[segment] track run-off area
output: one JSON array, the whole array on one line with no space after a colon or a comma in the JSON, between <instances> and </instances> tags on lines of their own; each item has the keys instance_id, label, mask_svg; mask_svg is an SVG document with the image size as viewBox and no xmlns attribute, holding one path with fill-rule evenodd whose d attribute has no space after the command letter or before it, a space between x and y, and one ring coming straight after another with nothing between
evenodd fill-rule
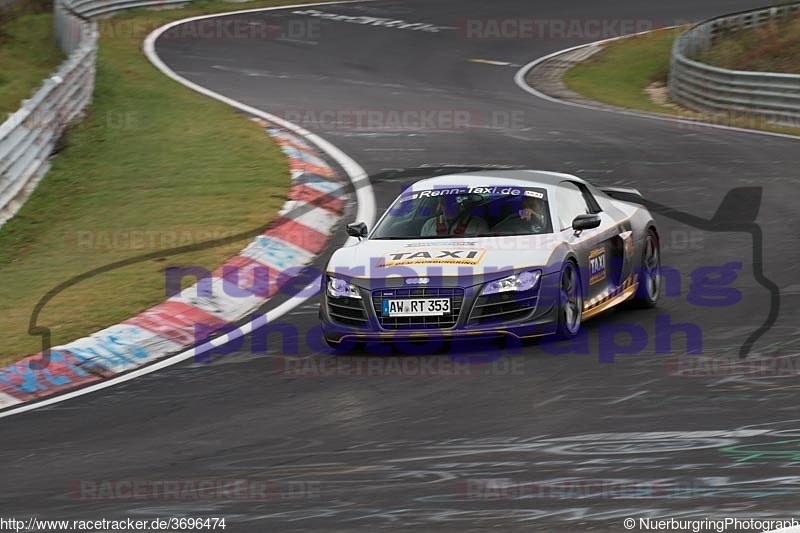
<instances>
[{"instance_id":1,"label":"track run-off area","mask_svg":"<svg viewBox=\"0 0 800 533\"><path fill-rule=\"evenodd\" d=\"M745 0L650 2L421 0L378 1L226 14L228 31L203 34L178 27L155 41L154 51L165 66L191 83L305 128L348 156L369 175L379 216L407 183L450 169L527 168L571 173L601 185L631 186L667 209L657 215L667 281L660 307L647 311L615 310L588 321L578 341L456 345L427 354L350 354L333 358L319 336L316 295L268 324L282 333L260 333L200 360L191 359L105 389L1 420L3 468L0 507L22 518L83 519L226 518L226 531L399 529L446 530L624 531L623 519L791 519L800 489L800 380L796 219L800 146L798 140L563 105L528 94L514 82L518 69L539 57L583 43L765 5ZM736 204L746 219L756 202L758 233L735 232L736 213L710 223L728 191L747 186L753 202ZM503 35L490 28L533 19L530 35ZM352 203L346 222L354 221L357 205ZM343 228L332 246L345 242Z\"/></svg>"}]
</instances>

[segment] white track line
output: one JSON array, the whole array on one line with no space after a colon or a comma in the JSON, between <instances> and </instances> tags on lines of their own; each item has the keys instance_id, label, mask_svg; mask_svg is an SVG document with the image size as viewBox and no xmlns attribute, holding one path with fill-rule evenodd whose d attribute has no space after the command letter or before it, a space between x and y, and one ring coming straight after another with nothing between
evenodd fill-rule
<instances>
[{"instance_id":1,"label":"white track line","mask_svg":"<svg viewBox=\"0 0 800 533\"><path fill-rule=\"evenodd\" d=\"M518 70L514 77L515 83L523 90L537 97L550 102L580 108L619 114L641 118L658 120L715 128L724 130L777 137L798 140L800 136L717 124L700 120L693 120L652 113L642 112L620 108L612 109L558 99L545 94L529 86L525 80L527 73L536 66L554 57L583 48L603 44L621 39L642 35L655 31L675 29L679 26L672 26L655 30L651 30L628 35L614 37L568 48L546 55L528 63Z\"/></svg>"},{"instance_id":2,"label":"white track line","mask_svg":"<svg viewBox=\"0 0 800 533\"><path fill-rule=\"evenodd\" d=\"M376 203L369 178L363 168L345 153L327 141L297 125L207 89L180 76L167 66L157 55L155 49L155 42L162 33L177 25L202 19L246 13L296 8L324 4L302 4L267 8L243 10L188 18L172 22L155 30L147 36L144 42L144 53L155 67L170 78L195 91L225 103L246 113L258 117L280 126L304 138L331 157L344 169L355 189L357 204L356 220L365 222L371 226L374 222L376 214ZM6 417L58 403L113 386L176 364L238 339L273 321L306 301L308 297L292 297L269 312L269 316L261 315L226 334L142 368L130 372L71 392L27 404L0 413L0 418ZM319 285L320 281L318 277L298 294ZM325 2L324 5L330 5L353 2ZM346 243L357 242L356 238L350 237Z\"/></svg>"},{"instance_id":3,"label":"white track line","mask_svg":"<svg viewBox=\"0 0 800 533\"><path fill-rule=\"evenodd\" d=\"M646 390L642 390L622 398L619 398L615 400L609 402L605 405L613 405L627 401L645 394L649 391Z\"/></svg>"}]
</instances>

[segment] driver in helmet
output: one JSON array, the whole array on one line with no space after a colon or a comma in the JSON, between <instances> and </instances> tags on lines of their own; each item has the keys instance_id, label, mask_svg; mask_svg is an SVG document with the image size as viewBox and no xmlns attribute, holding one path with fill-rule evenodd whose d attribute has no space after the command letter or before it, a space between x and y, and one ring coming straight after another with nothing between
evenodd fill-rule
<instances>
[{"instance_id":1,"label":"driver in helmet","mask_svg":"<svg viewBox=\"0 0 800 533\"><path fill-rule=\"evenodd\" d=\"M523 205L518 214L520 219L530 223L533 227L544 227L546 224L546 202L541 198L529 196L525 196L523 200Z\"/></svg>"},{"instance_id":2,"label":"driver in helmet","mask_svg":"<svg viewBox=\"0 0 800 533\"><path fill-rule=\"evenodd\" d=\"M470 202L463 196L459 202L459 195L450 194L440 196L437 206L435 215L427 220L423 226L421 232L421 237L448 236L469 236L484 235L488 233L489 229L487 222L481 217L472 215Z\"/></svg>"},{"instance_id":3,"label":"driver in helmet","mask_svg":"<svg viewBox=\"0 0 800 533\"><path fill-rule=\"evenodd\" d=\"M541 198L530 196L525 196L519 209L509 215L493 227L493 232L507 234L517 234L540 233L546 230L547 222L547 203Z\"/></svg>"}]
</instances>

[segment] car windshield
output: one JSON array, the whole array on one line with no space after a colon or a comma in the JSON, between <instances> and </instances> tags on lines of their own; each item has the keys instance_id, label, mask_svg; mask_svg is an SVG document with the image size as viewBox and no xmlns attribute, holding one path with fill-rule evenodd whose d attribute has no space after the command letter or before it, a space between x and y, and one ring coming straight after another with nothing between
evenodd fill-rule
<instances>
[{"instance_id":1,"label":"car windshield","mask_svg":"<svg viewBox=\"0 0 800 533\"><path fill-rule=\"evenodd\" d=\"M378 223L370 238L375 239L427 239L457 237L461 236L478 237L545 234L552 232L547 193L546 189L534 187L490 186L486 187L444 187L406 192L395 200L385 217Z\"/></svg>"}]
</instances>

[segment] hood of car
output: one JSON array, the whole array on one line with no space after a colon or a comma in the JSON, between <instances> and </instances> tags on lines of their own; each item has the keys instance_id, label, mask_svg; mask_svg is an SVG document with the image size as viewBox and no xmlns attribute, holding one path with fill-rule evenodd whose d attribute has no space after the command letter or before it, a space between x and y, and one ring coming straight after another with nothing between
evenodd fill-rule
<instances>
[{"instance_id":1,"label":"hood of car","mask_svg":"<svg viewBox=\"0 0 800 533\"><path fill-rule=\"evenodd\" d=\"M487 279L492 275L532 267L545 267L551 262L554 250L562 243L555 234L495 237L412 240L365 240L354 245L337 250L329 261L327 272L350 278L359 278L375 280L390 277L415 278L433 278L452 277L467 278L474 276Z\"/></svg>"}]
</instances>

